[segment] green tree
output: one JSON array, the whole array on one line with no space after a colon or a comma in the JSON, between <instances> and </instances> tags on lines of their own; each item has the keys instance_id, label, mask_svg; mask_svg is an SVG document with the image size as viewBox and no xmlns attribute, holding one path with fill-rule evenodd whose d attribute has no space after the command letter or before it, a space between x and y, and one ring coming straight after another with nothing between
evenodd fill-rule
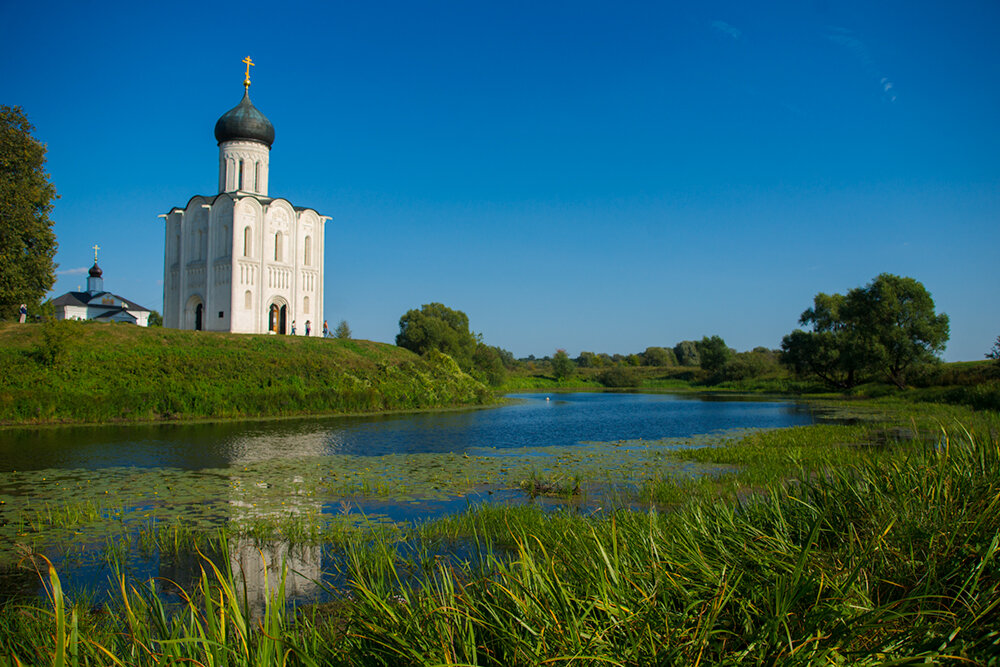
<instances>
[{"instance_id":1,"label":"green tree","mask_svg":"<svg viewBox=\"0 0 1000 667\"><path fill-rule=\"evenodd\" d=\"M163 327L163 322L162 315L156 310L151 311L147 321L147 327Z\"/></svg>"},{"instance_id":2,"label":"green tree","mask_svg":"<svg viewBox=\"0 0 1000 667\"><path fill-rule=\"evenodd\" d=\"M478 342L476 336L470 331L468 317L464 312L449 308L439 303L430 303L422 306L420 310L409 310L399 321L400 332L395 339L397 345L421 354L431 350L436 350L450 355L463 370L469 370L472 366L472 358Z\"/></svg>"},{"instance_id":3,"label":"green tree","mask_svg":"<svg viewBox=\"0 0 1000 667\"><path fill-rule=\"evenodd\" d=\"M649 366L665 367L677 365L677 359L672 349L660 347L647 347L642 356L644 365Z\"/></svg>"},{"instance_id":4,"label":"green tree","mask_svg":"<svg viewBox=\"0 0 1000 667\"><path fill-rule=\"evenodd\" d=\"M573 362L564 349L558 349L552 358L551 363L553 374L558 381L566 378L572 374L574 367Z\"/></svg>"},{"instance_id":5,"label":"green tree","mask_svg":"<svg viewBox=\"0 0 1000 667\"><path fill-rule=\"evenodd\" d=\"M674 353L679 365L684 366L700 366L700 358L696 342L692 341L682 341L673 348Z\"/></svg>"},{"instance_id":6,"label":"green tree","mask_svg":"<svg viewBox=\"0 0 1000 667\"><path fill-rule=\"evenodd\" d=\"M797 330L784 337L782 344L782 361L803 375L814 375L835 388L849 389L866 377L880 377L900 387L906 387L906 375L914 366L936 360L948 340L949 324L947 315L935 314L933 300L922 284L914 279L887 274L881 274L864 287L852 289L845 295L820 293L814 299L814 307L803 312L799 324L811 325L812 332Z\"/></svg>"},{"instance_id":7,"label":"green tree","mask_svg":"<svg viewBox=\"0 0 1000 667\"><path fill-rule=\"evenodd\" d=\"M504 361L506 351L500 348L487 345L478 341L472 359L472 374L481 381L494 387L503 384L507 375L507 370Z\"/></svg>"},{"instance_id":8,"label":"green tree","mask_svg":"<svg viewBox=\"0 0 1000 667\"><path fill-rule=\"evenodd\" d=\"M719 335L714 335L710 337L705 337L696 344L698 352L701 368L712 372L716 372L721 370L729 359L731 352L723 339Z\"/></svg>"},{"instance_id":9,"label":"green tree","mask_svg":"<svg viewBox=\"0 0 1000 667\"><path fill-rule=\"evenodd\" d=\"M814 298L814 306L801 314L799 324L811 326L811 332L796 330L783 338L781 361L794 370L800 376L815 376L834 388L848 389L856 385L865 366L863 350L855 341L855 335L846 319L846 297L838 294L830 295L819 293Z\"/></svg>"},{"instance_id":10,"label":"green tree","mask_svg":"<svg viewBox=\"0 0 1000 667\"><path fill-rule=\"evenodd\" d=\"M0 106L0 307L4 316L13 316L21 302L36 306L55 281L55 265L53 261L57 245L49 215L56 192L44 170L46 148L31 135L33 128L20 107Z\"/></svg>"},{"instance_id":11,"label":"green tree","mask_svg":"<svg viewBox=\"0 0 1000 667\"><path fill-rule=\"evenodd\" d=\"M337 326L334 333L334 336L339 339L350 339L352 335L351 330L346 320L342 319Z\"/></svg>"},{"instance_id":12,"label":"green tree","mask_svg":"<svg viewBox=\"0 0 1000 667\"><path fill-rule=\"evenodd\" d=\"M990 352L985 355L987 359L991 359L996 360L1000 365L1000 336L998 336Z\"/></svg>"},{"instance_id":13,"label":"green tree","mask_svg":"<svg viewBox=\"0 0 1000 667\"><path fill-rule=\"evenodd\" d=\"M497 352L504 367L508 370L514 370L520 366L520 362L514 357L513 353L508 350L496 346L494 348Z\"/></svg>"},{"instance_id":14,"label":"green tree","mask_svg":"<svg viewBox=\"0 0 1000 667\"><path fill-rule=\"evenodd\" d=\"M751 351L733 354L724 366L722 373L724 379L738 381L757 378L778 373L780 369L777 353L764 347L758 347Z\"/></svg>"},{"instance_id":15,"label":"green tree","mask_svg":"<svg viewBox=\"0 0 1000 667\"><path fill-rule=\"evenodd\" d=\"M933 299L921 283L911 278L882 273L865 287L852 290L847 295L848 316L853 322L853 328L869 365L900 389L906 386L907 372L916 365L936 361L949 339L949 320L946 314L936 314Z\"/></svg>"}]
</instances>

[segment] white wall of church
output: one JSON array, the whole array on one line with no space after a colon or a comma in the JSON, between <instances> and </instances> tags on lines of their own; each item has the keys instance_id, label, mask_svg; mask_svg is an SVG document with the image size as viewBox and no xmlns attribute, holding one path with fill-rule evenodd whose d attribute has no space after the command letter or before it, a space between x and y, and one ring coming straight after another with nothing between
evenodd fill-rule
<instances>
[{"instance_id":1,"label":"white wall of church","mask_svg":"<svg viewBox=\"0 0 1000 667\"><path fill-rule=\"evenodd\" d=\"M219 192L246 192L266 196L268 191L269 149L263 144L252 141L235 140L224 142L220 147Z\"/></svg>"},{"instance_id":2,"label":"white wall of church","mask_svg":"<svg viewBox=\"0 0 1000 667\"><path fill-rule=\"evenodd\" d=\"M246 197L236 203L233 214L234 230L233 242L235 250L234 254L231 299L233 306L231 330L235 332L248 333L263 333L266 329L266 322L262 323L263 311L261 288L261 264L263 255L262 234L263 207L256 198Z\"/></svg>"},{"instance_id":3,"label":"white wall of church","mask_svg":"<svg viewBox=\"0 0 1000 667\"><path fill-rule=\"evenodd\" d=\"M194 197L183 210L174 209L167 217L165 226L164 325L172 328L195 329L199 323L202 330L247 333L265 333L281 324L272 322L271 308L284 309L285 317L284 333L290 333L294 321L297 335L304 335L308 321L311 335L321 336L323 319L324 219L311 209L296 209L285 199L261 200L254 196L235 197L227 193L214 198Z\"/></svg>"},{"instance_id":4,"label":"white wall of church","mask_svg":"<svg viewBox=\"0 0 1000 667\"><path fill-rule=\"evenodd\" d=\"M175 209L166 216L165 225L165 253L163 287L163 318L165 327L176 328L182 328L180 304L181 284L182 232L181 221L183 217L183 211Z\"/></svg>"}]
</instances>

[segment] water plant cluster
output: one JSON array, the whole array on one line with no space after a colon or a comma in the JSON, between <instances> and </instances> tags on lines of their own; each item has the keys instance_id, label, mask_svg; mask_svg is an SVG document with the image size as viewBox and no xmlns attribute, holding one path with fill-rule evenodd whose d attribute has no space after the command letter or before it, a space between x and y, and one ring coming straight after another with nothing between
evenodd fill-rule
<instances>
[{"instance_id":1,"label":"water plant cluster","mask_svg":"<svg viewBox=\"0 0 1000 667\"><path fill-rule=\"evenodd\" d=\"M733 473L690 478L652 475L632 489L670 502L640 510L608 505L601 510L548 512L536 505L481 505L466 512L410 527L300 530L296 540L334 543L337 555L325 602L293 608L284 603L290 570L307 562L265 547L281 520L266 519L243 538L160 526L146 537L152 548L194 551L193 576L178 582L136 580L119 567L112 597L97 604L86 596L66 596L57 571L37 556L29 558L45 581L45 600L8 599L0 613L0 655L11 664L228 664L232 665L617 664L878 664L920 661L986 664L1000 659L1000 425L996 414L945 408L910 412L909 419L750 433L695 448L654 450L655 459L733 466ZM233 545L256 539L262 561L251 577L246 561L232 557ZM250 604L251 578L267 593L261 605ZM626 455L633 443L607 443ZM464 544L457 552L425 545Z\"/></svg>"}]
</instances>

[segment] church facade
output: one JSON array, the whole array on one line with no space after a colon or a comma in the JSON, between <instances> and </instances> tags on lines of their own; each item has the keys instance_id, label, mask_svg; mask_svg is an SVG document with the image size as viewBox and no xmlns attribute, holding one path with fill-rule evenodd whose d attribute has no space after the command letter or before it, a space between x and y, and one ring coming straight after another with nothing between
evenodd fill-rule
<instances>
[{"instance_id":1,"label":"church facade","mask_svg":"<svg viewBox=\"0 0 1000 667\"><path fill-rule=\"evenodd\" d=\"M183 208L175 207L165 216L164 301L164 326L181 329L251 333L322 335L325 221L331 219L310 208L296 207L285 199L268 196L269 156L275 129L263 114L254 107L249 98L249 67L253 64L248 57L243 101L218 119L214 131L219 148L219 194L193 196Z\"/></svg>"}]
</instances>

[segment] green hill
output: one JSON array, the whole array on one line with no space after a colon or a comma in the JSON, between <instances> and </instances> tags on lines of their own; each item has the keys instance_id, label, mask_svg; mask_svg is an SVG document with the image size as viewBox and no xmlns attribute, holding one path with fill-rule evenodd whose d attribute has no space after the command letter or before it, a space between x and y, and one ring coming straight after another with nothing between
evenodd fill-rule
<instances>
[{"instance_id":1,"label":"green hill","mask_svg":"<svg viewBox=\"0 0 1000 667\"><path fill-rule=\"evenodd\" d=\"M435 353L421 357L395 346L367 341L200 332L71 321L52 321L41 324L0 324L0 424L255 417L406 410L484 404L494 400L488 388L461 371L449 357Z\"/></svg>"}]
</instances>

